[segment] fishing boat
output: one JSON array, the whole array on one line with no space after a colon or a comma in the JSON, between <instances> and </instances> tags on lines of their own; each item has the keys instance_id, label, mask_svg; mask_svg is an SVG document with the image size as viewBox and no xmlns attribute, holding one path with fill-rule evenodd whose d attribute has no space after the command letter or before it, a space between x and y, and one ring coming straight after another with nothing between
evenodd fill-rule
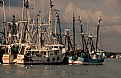
<instances>
[{"instance_id":1,"label":"fishing boat","mask_svg":"<svg viewBox=\"0 0 121 78\"><path fill-rule=\"evenodd\" d=\"M8 22L9 26L8 25L9 31L8 30L9 35L8 33L6 37L7 39L6 40L6 44L4 46L4 51L2 51L2 63L5 64L11 64L15 62L12 62L16 59L18 52L18 48L17 41L19 40L18 35L17 31L18 33L17 29L16 31L17 25L14 23L16 23L15 19L15 15L13 13L13 18L12 22ZM7 38L7 36L8 36L8 37Z\"/></svg>"},{"instance_id":2,"label":"fishing boat","mask_svg":"<svg viewBox=\"0 0 121 78\"><path fill-rule=\"evenodd\" d=\"M42 47L40 50L34 49L32 49L24 51L24 54L20 53L22 54L19 53L17 56L17 64L62 64L64 58L65 50L64 46L59 44L55 44L57 45L47 45L45 48L44 46L42 50Z\"/></svg>"},{"instance_id":3,"label":"fishing boat","mask_svg":"<svg viewBox=\"0 0 121 78\"><path fill-rule=\"evenodd\" d=\"M58 10L53 10L53 6L52 0L50 0L50 4L49 15L48 21L43 20L42 17L41 11L40 10L38 15L33 18L33 21L31 21L29 9L29 0L23 0L22 14L22 18L20 21L15 19L15 15L13 12L13 20L10 22L6 22L6 19L4 5L4 0L3 1L3 5L4 17L3 21L4 31L3 38L4 44L2 44L0 50L5 53L1 53L1 63L6 64L14 64L12 63L19 64L63 64L68 63L68 59L65 55L66 49L64 45L62 43L62 39L61 32L59 15L57 11ZM57 24L55 24L55 28L53 25L55 31L53 33L52 26L52 18L53 12L51 11L54 11L56 15L56 19L55 19ZM57 27L58 24L58 28ZM58 29L58 31L56 30ZM3 50L5 51L2 51Z\"/></svg>"},{"instance_id":4,"label":"fishing boat","mask_svg":"<svg viewBox=\"0 0 121 78\"><path fill-rule=\"evenodd\" d=\"M81 53L80 51L80 55L78 55L77 59L74 60L72 64L77 64L90 65L99 65L103 64L105 57L104 55L103 57L104 53L103 52L99 52L97 53L91 54L86 51L82 51ZM74 58L75 58L75 57L74 56Z\"/></svg>"},{"instance_id":5,"label":"fishing boat","mask_svg":"<svg viewBox=\"0 0 121 78\"><path fill-rule=\"evenodd\" d=\"M17 47L14 45L12 44L15 43L18 37L17 38L16 24L14 23L16 23L14 14L13 13L13 18L12 22L8 22L10 23L6 22L6 13L4 8L4 4L5 4L4 0L2 1L3 9L3 18L4 16L3 21L3 29L4 27L2 34L1 33L2 37L2 45L1 43L0 48L1 54L0 52L1 56L3 65L4 64L9 64L14 63L11 61L13 61L16 55L16 53L14 54L15 51L14 51ZM11 40L10 42L8 41ZM7 26L8 24L8 28Z\"/></svg>"},{"instance_id":6,"label":"fishing boat","mask_svg":"<svg viewBox=\"0 0 121 78\"><path fill-rule=\"evenodd\" d=\"M45 20L43 23L41 16L41 12L38 13L40 14L38 14L36 19L34 23L31 23L28 21L27 20L28 24L25 30L29 30L29 38L27 40L23 40L27 42L23 43L22 43L20 38L19 45L20 49L18 54L17 57L16 63L19 64L63 64L68 63L68 59L67 58L65 55L66 49L64 45L62 43L61 32L59 18L58 12L55 12L56 16L56 20L58 24L59 28L59 34L57 33L57 29L56 24L54 28L55 30L56 31L52 32L54 30L50 29L52 28L52 10L54 9L52 9L54 5L52 4L52 0L50 0L50 6L49 15L49 19L46 23ZM32 31L35 30L35 31L33 34L29 28L31 26L37 27L35 29L34 27ZM26 7L27 10L30 7ZM21 33L21 36L25 34ZM27 3L29 3L28 1ZM30 37L31 35L31 39ZM24 39L26 39L25 37Z\"/></svg>"},{"instance_id":7,"label":"fishing boat","mask_svg":"<svg viewBox=\"0 0 121 78\"><path fill-rule=\"evenodd\" d=\"M99 28L101 20L101 17L100 17L98 26L97 27L97 32L96 43L94 40L93 35L90 31L88 34L84 34L83 29L80 18L79 16L79 21L81 25L81 30L82 44L82 48L79 50L74 48L70 55L68 60L69 62L69 64L85 64L83 65L87 64L85 65L94 64L98 65L103 64L105 57L105 56L104 52L100 49L99 48L97 45L98 45L99 32ZM74 31L72 32L75 33L75 28L73 24ZM73 21L76 21L74 19L76 18L73 17Z\"/></svg>"}]
</instances>

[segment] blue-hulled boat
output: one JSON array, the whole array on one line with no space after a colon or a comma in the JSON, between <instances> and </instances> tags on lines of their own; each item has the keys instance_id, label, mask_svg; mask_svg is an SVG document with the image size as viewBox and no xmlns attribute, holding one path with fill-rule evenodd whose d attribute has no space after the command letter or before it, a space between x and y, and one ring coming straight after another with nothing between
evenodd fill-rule
<instances>
[{"instance_id":1,"label":"blue-hulled boat","mask_svg":"<svg viewBox=\"0 0 121 78\"><path fill-rule=\"evenodd\" d=\"M97 32L96 39L93 38L95 38L91 31L89 31L89 32L85 34L83 31L83 29L80 17L79 16L79 20L81 28L81 38L82 36L81 40L82 44L81 50L79 50L75 49L75 43L74 45L73 51L67 53L71 53L69 55L69 59L68 60L69 64L103 64L105 57L105 55L103 51L97 46L98 44L99 33L99 29L100 23L102 19L101 20L101 16L100 15L99 24L97 26ZM75 34L75 27L74 23L75 25L74 21L75 21L73 16L73 24L74 22L73 27L74 25L73 30L74 30L73 33L74 34L73 38L74 36L73 41L76 41L75 40L75 36L74 38ZM76 42L74 42L72 42L74 43Z\"/></svg>"}]
</instances>

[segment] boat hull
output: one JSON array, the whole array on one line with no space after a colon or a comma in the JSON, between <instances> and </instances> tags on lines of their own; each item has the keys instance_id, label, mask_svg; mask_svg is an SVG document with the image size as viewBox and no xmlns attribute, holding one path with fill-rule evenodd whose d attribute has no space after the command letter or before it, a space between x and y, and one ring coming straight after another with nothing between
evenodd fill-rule
<instances>
[{"instance_id":1,"label":"boat hull","mask_svg":"<svg viewBox=\"0 0 121 78\"><path fill-rule=\"evenodd\" d=\"M99 58L101 59L86 59L88 60L83 63L85 65L102 65L104 61L104 58Z\"/></svg>"},{"instance_id":2,"label":"boat hull","mask_svg":"<svg viewBox=\"0 0 121 78\"><path fill-rule=\"evenodd\" d=\"M27 57L24 55L19 55L18 53L17 58L17 62L15 63L19 64L30 65L45 64L50 65L55 65L66 64L66 63L62 61L64 60L63 57L64 59L63 55L61 55L53 57L43 57L31 56Z\"/></svg>"},{"instance_id":3,"label":"boat hull","mask_svg":"<svg viewBox=\"0 0 121 78\"><path fill-rule=\"evenodd\" d=\"M104 58L96 59L83 58L80 58L78 59L74 61L75 60L70 60L69 58L68 62L69 60L69 64L76 64L89 65L99 65L103 64L104 60Z\"/></svg>"},{"instance_id":4,"label":"boat hull","mask_svg":"<svg viewBox=\"0 0 121 78\"><path fill-rule=\"evenodd\" d=\"M84 62L77 60L72 63L74 64L83 64Z\"/></svg>"}]
</instances>

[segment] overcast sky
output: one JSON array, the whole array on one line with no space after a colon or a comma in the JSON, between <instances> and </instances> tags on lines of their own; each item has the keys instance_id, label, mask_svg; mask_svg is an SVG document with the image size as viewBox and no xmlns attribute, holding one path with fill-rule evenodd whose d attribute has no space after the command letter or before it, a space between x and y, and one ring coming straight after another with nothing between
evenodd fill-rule
<instances>
[{"instance_id":1,"label":"overcast sky","mask_svg":"<svg viewBox=\"0 0 121 78\"><path fill-rule=\"evenodd\" d=\"M64 26L72 27L71 22L72 24L72 17L73 11L75 14L77 26L76 27L77 32L79 29L77 28L79 28L77 20L78 20L78 16L81 16L82 18L82 22L84 26L89 26L91 29L94 28L96 29L98 22L99 15L103 16L102 17L102 20L100 28L100 32L103 48L104 50L109 51L116 51L121 52L121 0L53 0L53 4L55 5L54 9L58 9L62 12L60 12L61 17L60 17ZM38 13L39 10L42 10L44 15L48 14L49 0L34 0L30 0L31 1L30 3L31 7L29 8L33 8L34 6L34 1L35 1L36 5L36 12L33 11L33 9L30 9L32 15ZM22 18L21 17L21 1L23 0L11 0L11 6L12 4L11 11L11 15L14 11L17 16L18 19ZM8 10L7 1L9 0L6 0L6 13L8 18ZM0 7L0 18L2 18L2 7ZM79 36L78 34L77 36Z\"/></svg>"}]
</instances>

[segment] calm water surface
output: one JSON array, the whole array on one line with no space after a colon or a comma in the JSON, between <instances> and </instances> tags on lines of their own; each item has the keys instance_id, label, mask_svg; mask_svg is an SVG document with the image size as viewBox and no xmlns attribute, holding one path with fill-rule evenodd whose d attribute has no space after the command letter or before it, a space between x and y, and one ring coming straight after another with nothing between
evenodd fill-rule
<instances>
[{"instance_id":1,"label":"calm water surface","mask_svg":"<svg viewBox=\"0 0 121 78\"><path fill-rule=\"evenodd\" d=\"M29 65L0 65L0 78L121 78L121 58L120 60L118 59L106 59L104 64L102 65L53 65L55 66L51 65L31 65L33 66Z\"/></svg>"}]
</instances>

